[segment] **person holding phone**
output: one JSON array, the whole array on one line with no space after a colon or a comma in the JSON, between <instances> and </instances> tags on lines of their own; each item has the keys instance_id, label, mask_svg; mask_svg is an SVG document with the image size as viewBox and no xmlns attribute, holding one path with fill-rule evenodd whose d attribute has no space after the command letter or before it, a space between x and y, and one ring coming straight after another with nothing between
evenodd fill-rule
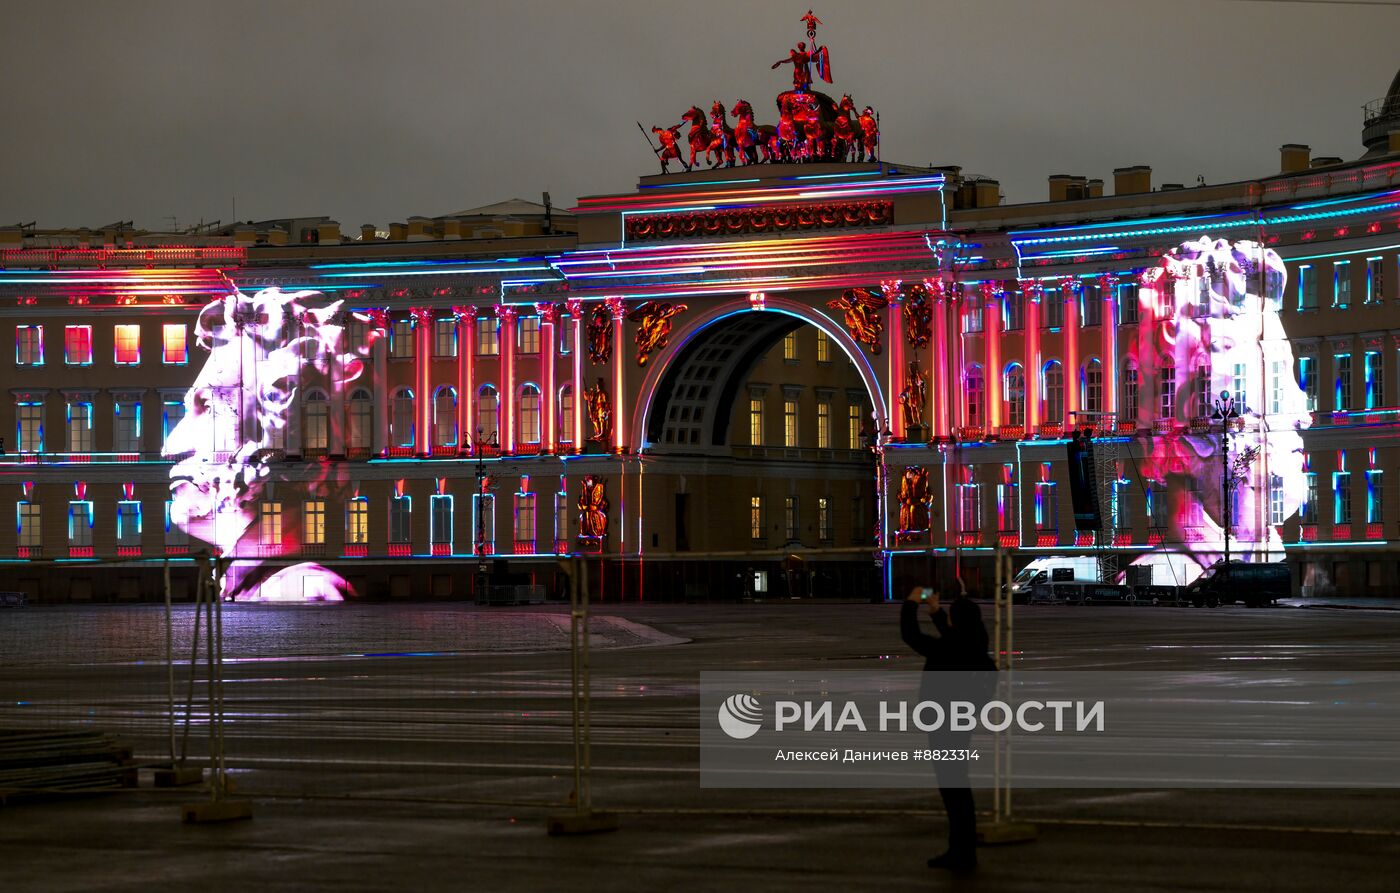
<instances>
[{"instance_id":1,"label":"person holding phone","mask_svg":"<svg viewBox=\"0 0 1400 893\"><path fill-rule=\"evenodd\" d=\"M926 659L919 697L924 700L962 698L962 694L951 692L938 678L940 672L994 671L997 664L988 656L988 637L978 605L962 595L956 598L944 609L938 592L929 587L913 587L901 608L900 627L903 641ZM944 853L928 860L928 866L963 873L976 869L976 815L967 762L960 760L934 761L941 796L949 822L948 847ZM937 750L967 750L972 732L953 732L941 729L929 733L931 747ZM926 608L938 635L930 635L921 629L918 616L920 605Z\"/></svg>"}]
</instances>

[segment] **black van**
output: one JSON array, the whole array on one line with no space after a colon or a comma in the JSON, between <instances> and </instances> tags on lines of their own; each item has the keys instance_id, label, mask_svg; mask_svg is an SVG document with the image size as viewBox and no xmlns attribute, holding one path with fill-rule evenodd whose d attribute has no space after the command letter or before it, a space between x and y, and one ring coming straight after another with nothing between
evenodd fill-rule
<instances>
[{"instance_id":1,"label":"black van","mask_svg":"<svg viewBox=\"0 0 1400 893\"><path fill-rule=\"evenodd\" d=\"M1229 562L1228 573L1223 561L1205 570L1203 574L1186 588L1183 598L1195 607L1205 606L1213 608L1221 604L1232 604L1241 600L1248 608L1274 604L1278 598L1289 598L1292 594L1292 577L1288 564L1279 562L1263 563Z\"/></svg>"}]
</instances>

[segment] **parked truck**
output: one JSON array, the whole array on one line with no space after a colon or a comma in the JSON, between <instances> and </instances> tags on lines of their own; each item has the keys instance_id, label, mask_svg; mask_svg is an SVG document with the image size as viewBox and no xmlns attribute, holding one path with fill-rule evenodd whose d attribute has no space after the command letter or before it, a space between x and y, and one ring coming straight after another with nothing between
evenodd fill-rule
<instances>
[{"instance_id":1,"label":"parked truck","mask_svg":"<svg viewBox=\"0 0 1400 893\"><path fill-rule=\"evenodd\" d=\"M1093 556L1048 556L1034 559L1014 576L1010 584L1010 594L1014 602L1047 601L1079 601L1082 596L1084 586L1098 584L1098 562Z\"/></svg>"},{"instance_id":2,"label":"parked truck","mask_svg":"<svg viewBox=\"0 0 1400 893\"><path fill-rule=\"evenodd\" d=\"M1288 564L1280 562L1266 562L1252 563L1232 561L1226 565L1222 560L1206 570L1183 591L1183 598L1196 607L1211 607L1242 602L1249 607L1260 607L1273 604L1280 598L1289 598L1292 594L1292 575Z\"/></svg>"}]
</instances>

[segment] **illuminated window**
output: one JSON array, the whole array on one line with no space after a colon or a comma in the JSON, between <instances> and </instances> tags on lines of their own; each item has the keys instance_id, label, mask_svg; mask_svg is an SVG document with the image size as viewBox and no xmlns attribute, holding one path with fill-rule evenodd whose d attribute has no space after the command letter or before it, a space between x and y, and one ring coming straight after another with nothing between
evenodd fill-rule
<instances>
[{"instance_id":1,"label":"illuminated window","mask_svg":"<svg viewBox=\"0 0 1400 893\"><path fill-rule=\"evenodd\" d=\"M554 523L555 537L557 543L566 543L569 537L568 527L569 511L568 495L562 491L555 494L554 508L555 519Z\"/></svg>"},{"instance_id":2,"label":"illuminated window","mask_svg":"<svg viewBox=\"0 0 1400 893\"><path fill-rule=\"evenodd\" d=\"M93 441L92 423L93 419L93 408L91 402L81 401L68 403L67 412L68 434L68 451L74 453L88 453L92 451Z\"/></svg>"},{"instance_id":3,"label":"illuminated window","mask_svg":"<svg viewBox=\"0 0 1400 893\"><path fill-rule=\"evenodd\" d=\"M324 500L318 499L311 499L303 502L302 525L302 541L303 545L320 546L326 543L326 504Z\"/></svg>"},{"instance_id":4,"label":"illuminated window","mask_svg":"<svg viewBox=\"0 0 1400 893\"><path fill-rule=\"evenodd\" d=\"M789 543L799 542L800 538L800 533L798 503L798 496L786 496L784 502L785 541Z\"/></svg>"},{"instance_id":5,"label":"illuminated window","mask_svg":"<svg viewBox=\"0 0 1400 893\"><path fill-rule=\"evenodd\" d=\"M415 352L414 347L413 324L411 319L392 320L389 336L390 358L412 358Z\"/></svg>"},{"instance_id":6,"label":"illuminated window","mask_svg":"<svg viewBox=\"0 0 1400 893\"><path fill-rule=\"evenodd\" d=\"M830 338L825 331L818 330L816 334L816 361L819 363L827 363L831 361L831 345Z\"/></svg>"},{"instance_id":7,"label":"illuminated window","mask_svg":"<svg viewBox=\"0 0 1400 893\"><path fill-rule=\"evenodd\" d=\"M765 534L762 496L752 496L750 500L750 517L751 539L755 541L764 540Z\"/></svg>"},{"instance_id":8,"label":"illuminated window","mask_svg":"<svg viewBox=\"0 0 1400 893\"><path fill-rule=\"evenodd\" d=\"M1306 407L1309 412L1317 412L1318 404L1318 386L1317 365L1315 357L1301 356L1297 358L1299 384L1306 397Z\"/></svg>"},{"instance_id":9,"label":"illuminated window","mask_svg":"<svg viewBox=\"0 0 1400 893\"><path fill-rule=\"evenodd\" d=\"M531 444L539 444L541 437L541 397L539 389L532 385L526 385L521 388L519 400L519 419L520 439L522 443Z\"/></svg>"},{"instance_id":10,"label":"illuminated window","mask_svg":"<svg viewBox=\"0 0 1400 893\"><path fill-rule=\"evenodd\" d=\"M1299 267L1298 310L1314 310L1318 307L1316 270L1310 265L1303 265Z\"/></svg>"},{"instance_id":11,"label":"illuminated window","mask_svg":"<svg viewBox=\"0 0 1400 893\"><path fill-rule=\"evenodd\" d=\"M1196 398L1193 416L1202 419L1210 417L1213 411L1212 372L1208 365L1201 365L1196 368L1194 391Z\"/></svg>"},{"instance_id":12,"label":"illuminated window","mask_svg":"<svg viewBox=\"0 0 1400 893\"><path fill-rule=\"evenodd\" d=\"M1098 413L1103 411L1103 379L1102 364L1096 359L1092 359L1084 366L1083 378L1082 408L1087 412Z\"/></svg>"},{"instance_id":13,"label":"illuminated window","mask_svg":"<svg viewBox=\"0 0 1400 893\"><path fill-rule=\"evenodd\" d=\"M346 323L345 331L346 345L352 351L363 353L369 346L369 335L370 325L358 317L352 316Z\"/></svg>"},{"instance_id":14,"label":"illuminated window","mask_svg":"<svg viewBox=\"0 0 1400 893\"><path fill-rule=\"evenodd\" d=\"M1171 420L1175 418L1176 400L1176 371L1173 360L1165 357L1159 372L1159 394L1158 415L1160 419Z\"/></svg>"},{"instance_id":15,"label":"illuminated window","mask_svg":"<svg viewBox=\"0 0 1400 893\"><path fill-rule=\"evenodd\" d=\"M1059 527L1059 507L1057 486L1054 482L1042 481L1035 485L1035 521L1037 530L1049 532L1057 531Z\"/></svg>"},{"instance_id":16,"label":"illuminated window","mask_svg":"<svg viewBox=\"0 0 1400 893\"><path fill-rule=\"evenodd\" d=\"M1019 528L1018 486L1013 482L998 484L996 493L997 501L998 530L1002 532L1016 532Z\"/></svg>"},{"instance_id":17,"label":"illuminated window","mask_svg":"<svg viewBox=\"0 0 1400 893\"><path fill-rule=\"evenodd\" d=\"M796 400L784 400L784 443L785 447L793 448L798 446L798 406Z\"/></svg>"},{"instance_id":18,"label":"illuminated window","mask_svg":"<svg viewBox=\"0 0 1400 893\"><path fill-rule=\"evenodd\" d=\"M1349 261L1338 261L1333 263L1334 279L1334 287L1333 306L1338 309L1347 309L1351 302L1351 265Z\"/></svg>"},{"instance_id":19,"label":"illuminated window","mask_svg":"<svg viewBox=\"0 0 1400 893\"><path fill-rule=\"evenodd\" d=\"M318 455L327 451L329 444L329 404L326 394L319 390L309 390L303 400L302 445L305 452L311 455Z\"/></svg>"},{"instance_id":20,"label":"illuminated window","mask_svg":"<svg viewBox=\"0 0 1400 893\"><path fill-rule=\"evenodd\" d=\"M42 528L41 507L38 503L22 500L17 503L17 545L22 548L33 549L42 546L41 532Z\"/></svg>"},{"instance_id":21,"label":"illuminated window","mask_svg":"<svg viewBox=\"0 0 1400 893\"><path fill-rule=\"evenodd\" d=\"M1064 326L1064 297L1062 291L1056 288L1044 289L1041 301L1042 307L1042 328L1049 329L1058 329Z\"/></svg>"},{"instance_id":22,"label":"illuminated window","mask_svg":"<svg viewBox=\"0 0 1400 893\"><path fill-rule=\"evenodd\" d=\"M1164 481L1148 481L1146 490L1148 506L1149 524L1154 530L1160 531L1167 527L1168 511L1168 502L1166 489Z\"/></svg>"},{"instance_id":23,"label":"illuminated window","mask_svg":"<svg viewBox=\"0 0 1400 893\"><path fill-rule=\"evenodd\" d=\"M1384 406L1384 375L1382 354L1377 351L1366 351L1364 358L1365 394L1365 409L1375 409Z\"/></svg>"},{"instance_id":24,"label":"illuminated window","mask_svg":"<svg viewBox=\"0 0 1400 893\"><path fill-rule=\"evenodd\" d=\"M474 541L477 554L492 554L495 550L495 495L477 493L472 496L473 506Z\"/></svg>"},{"instance_id":25,"label":"illuminated window","mask_svg":"<svg viewBox=\"0 0 1400 893\"><path fill-rule=\"evenodd\" d=\"M184 323L171 323L162 325L162 363L169 365L179 365L184 364L188 361L187 327Z\"/></svg>"},{"instance_id":26,"label":"illuminated window","mask_svg":"<svg viewBox=\"0 0 1400 893\"><path fill-rule=\"evenodd\" d=\"M1133 526L1128 497L1129 480L1120 478L1111 483L1110 495L1111 503L1110 509L1111 513L1112 525L1116 530L1127 531Z\"/></svg>"},{"instance_id":27,"label":"illuminated window","mask_svg":"<svg viewBox=\"0 0 1400 893\"><path fill-rule=\"evenodd\" d=\"M1301 524L1316 524L1318 517L1317 507L1318 503L1318 488L1317 473L1308 471L1305 475L1306 485L1305 491L1306 495L1301 508Z\"/></svg>"},{"instance_id":28,"label":"illuminated window","mask_svg":"<svg viewBox=\"0 0 1400 893\"><path fill-rule=\"evenodd\" d=\"M969 367L965 375L966 425L973 427L981 427L985 422L986 384L982 368L979 364Z\"/></svg>"},{"instance_id":29,"label":"illuminated window","mask_svg":"<svg viewBox=\"0 0 1400 893\"><path fill-rule=\"evenodd\" d=\"M1018 331L1024 328L1024 295L1019 289L1014 288L1004 293L1003 302L1004 331Z\"/></svg>"},{"instance_id":30,"label":"illuminated window","mask_svg":"<svg viewBox=\"0 0 1400 893\"><path fill-rule=\"evenodd\" d=\"M373 414L371 393L364 389L357 389L350 396L347 409L348 421L347 448L359 451L370 450L372 443Z\"/></svg>"},{"instance_id":31,"label":"illuminated window","mask_svg":"<svg viewBox=\"0 0 1400 893\"><path fill-rule=\"evenodd\" d=\"M559 440L564 443L572 443L573 435L573 423L574 405L573 390L571 385L567 385L560 389L559 400Z\"/></svg>"},{"instance_id":32,"label":"illuminated window","mask_svg":"<svg viewBox=\"0 0 1400 893\"><path fill-rule=\"evenodd\" d=\"M1131 324L1139 322L1139 299L1138 288L1135 283L1121 283L1116 287L1118 303L1118 319L1121 324Z\"/></svg>"},{"instance_id":33,"label":"illuminated window","mask_svg":"<svg viewBox=\"0 0 1400 893\"><path fill-rule=\"evenodd\" d=\"M165 543L166 547L183 547L188 545L188 535L186 531L187 518L185 514L178 512L173 501L167 500L164 504L164 523Z\"/></svg>"},{"instance_id":34,"label":"illuminated window","mask_svg":"<svg viewBox=\"0 0 1400 893\"><path fill-rule=\"evenodd\" d=\"M499 409L499 398L496 390L493 386L487 385L481 388L478 394L477 430L478 440L483 443L490 442L497 433L499 429L498 413Z\"/></svg>"},{"instance_id":35,"label":"illuminated window","mask_svg":"<svg viewBox=\"0 0 1400 893\"><path fill-rule=\"evenodd\" d=\"M389 503L388 543L396 545L410 544L412 540L411 527L411 496L390 496Z\"/></svg>"},{"instance_id":36,"label":"illuminated window","mask_svg":"<svg viewBox=\"0 0 1400 893\"><path fill-rule=\"evenodd\" d=\"M476 356L494 356L499 355L498 321L495 317L482 315L476 319Z\"/></svg>"},{"instance_id":37,"label":"illuminated window","mask_svg":"<svg viewBox=\"0 0 1400 893\"><path fill-rule=\"evenodd\" d=\"M1269 394L1269 413L1274 414L1282 412L1283 400L1283 391L1282 384L1285 373L1283 361L1271 361L1268 374Z\"/></svg>"},{"instance_id":38,"label":"illuminated window","mask_svg":"<svg viewBox=\"0 0 1400 893\"><path fill-rule=\"evenodd\" d=\"M1269 499L1270 525L1277 526L1283 524L1285 519L1284 512L1284 488L1283 477L1272 474L1269 477Z\"/></svg>"},{"instance_id":39,"label":"illuminated window","mask_svg":"<svg viewBox=\"0 0 1400 893\"><path fill-rule=\"evenodd\" d=\"M749 424L750 446L763 446L763 402L761 398L751 397L750 401Z\"/></svg>"},{"instance_id":40,"label":"illuminated window","mask_svg":"<svg viewBox=\"0 0 1400 893\"><path fill-rule=\"evenodd\" d=\"M827 543L833 540L831 517L830 498L825 496L817 498L817 519L818 537L821 542Z\"/></svg>"},{"instance_id":41,"label":"illuminated window","mask_svg":"<svg viewBox=\"0 0 1400 893\"><path fill-rule=\"evenodd\" d=\"M1121 416L1123 420L1135 422L1138 416L1139 396L1139 373L1136 363L1130 360L1124 364L1120 390L1121 402Z\"/></svg>"},{"instance_id":42,"label":"illuminated window","mask_svg":"<svg viewBox=\"0 0 1400 893\"><path fill-rule=\"evenodd\" d=\"M847 420L848 448L854 450L861 448L862 406L852 403L848 408Z\"/></svg>"},{"instance_id":43,"label":"illuminated window","mask_svg":"<svg viewBox=\"0 0 1400 893\"><path fill-rule=\"evenodd\" d=\"M538 354L540 350L540 338L541 324L539 316L527 316L519 319L517 329L517 344L520 354Z\"/></svg>"},{"instance_id":44,"label":"illuminated window","mask_svg":"<svg viewBox=\"0 0 1400 893\"><path fill-rule=\"evenodd\" d=\"M825 401L817 403L817 448L822 449L831 449L831 404Z\"/></svg>"},{"instance_id":45,"label":"illuminated window","mask_svg":"<svg viewBox=\"0 0 1400 893\"><path fill-rule=\"evenodd\" d=\"M278 501L262 501L259 508L258 531L258 542L260 546L269 547L280 547L282 543L282 504Z\"/></svg>"},{"instance_id":46,"label":"illuminated window","mask_svg":"<svg viewBox=\"0 0 1400 893\"><path fill-rule=\"evenodd\" d=\"M17 405L17 441L19 453L42 452L44 447L43 438L43 424L42 420L43 403L23 402Z\"/></svg>"},{"instance_id":47,"label":"illuminated window","mask_svg":"<svg viewBox=\"0 0 1400 893\"><path fill-rule=\"evenodd\" d=\"M966 292L964 299L963 324L963 333L979 333L983 331L983 296L980 288L974 286Z\"/></svg>"},{"instance_id":48,"label":"illuminated window","mask_svg":"<svg viewBox=\"0 0 1400 893\"><path fill-rule=\"evenodd\" d=\"M1083 287L1080 300L1083 308L1082 318L1084 326L1101 326L1103 313L1103 299L1101 295L1099 286L1095 284L1090 284Z\"/></svg>"},{"instance_id":49,"label":"illuminated window","mask_svg":"<svg viewBox=\"0 0 1400 893\"><path fill-rule=\"evenodd\" d=\"M1338 471L1333 474L1334 502L1334 525L1347 525L1352 522L1351 479L1350 473L1346 471Z\"/></svg>"},{"instance_id":50,"label":"illuminated window","mask_svg":"<svg viewBox=\"0 0 1400 893\"><path fill-rule=\"evenodd\" d=\"M1013 362L1004 372L1004 415L1006 424L1014 426L1020 426L1025 424L1026 407L1026 398L1025 375L1023 367Z\"/></svg>"},{"instance_id":51,"label":"illuminated window","mask_svg":"<svg viewBox=\"0 0 1400 893\"><path fill-rule=\"evenodd\" d=\"M570 354L573 350L573 337L574 327L572 317L567 314L562 314L558 325L559 335L559 352L565 355Z\"/></svg>"},{"instance_id":52,"label":"illuminated window","mask_svg":"<svg viewBox=\"0 0 1400 893\"><path fill-rule=\"evenodd\" d=\"M1383 257L1369 257L1366 262L1366 304L1382 303L1384 299L1384 268Z\"/></svg>"},{"instance_id":53,"label":"illuminated window","mask_svg":"<svg viewBox=\"0 0 1400 893\"><path fill-rule=\"evenodd\" d=\"M65 327L65 363L71 365L89 365L93 362L92 345L92 330L90 325L70 325Z\"/></svg>"},{"instance_id":54,"label":"illuminated window","mask_svg":"<svg viewBox=\"0 0 1400 893\"><path fill-rule=\"evenodd\" d=\"M1335 354L1334 359L1335 380L1334 385L1334 411L1343 412L1348 411L1354 408L1354 402L1352 398L1352 370L1350 354Z\"/></svg>"},{"instance_id":55,"label":"illuminated window","mask_svg":"<svg viewBox=\"0 0 1400 893\"><path fill-rule=\"evenodd\" d=\"M390 423L390 433L392 444L401 447L411 447L415 444L414 427L414 396L411 389L401 387L396 390L392 399L392 413Z\"/></svg>"},{"instance_id":56,"label":"illuminated window","mask_svg":"<svg viewBox=\"0 0 1400 893\"><path fill-rule=\"evenodd\" d=\"M783 339L783 361L794 362L798 360L798 332L795 330L786 334Z\"/></svg>"},{"instance_id":57,"label":"illuminated window","mask_svg":"<svg viewBox=\"0 0 1400 893\"><path fill-rule=\"evenodd\" d=\"M69 547L90 547L92 543L93 515L93 504L89 501L69 501Z\"/></svg>"},{"instance_id":58,"label":"illuminated window","mask_svg":"<svg viewBox=\"0 0 1400 893\"><path fill-rule=\"evenodd\" d=\"M1384 519L1383 508L1383 471L1378 469L1367 470L1365 476L1367 491L1367 514L1366 523L1371 524L1382 524Z\"/></svg>"},{"instance_id":59,"label":"illuminated window","mask_svg":"<svg viewBox=\"0 0 1400 893\"><path fill-rule=\"evenodd\" d=\"M454 540L453 535L453 521L454 501L452 495L436 494L430 497L430 544L435 545L446 545L450 548Z\"/></svg>"},{"instance_id":60,"label":"illuminated window","mask_svg":"<svg viewBox=\"0 0 1400 893\"><path fill-rule=\"evenodd\" d=\"M434 356L441 358L447 358L456 357L458 352L457 335L457 325L455 317L442 317L434 319Z\"/></svg>"},{"instance_id":61,"label":"illuminated window","mask_svg":"<svg viewBox=\"0 0 1400 893\"><path fill-rule=\"evenodd\" d=\"M369 514L368 499L364 497L358 497L347 500L346 505L345 541L347 545L367 545L369 541Z\"/></svg>"},{"instance_id":62,"label":"illuminated window","mask_svg":"<svg viewBox=\"0 0 1400 893\"><path fill-rule=\"evenodd\" d=\"M966 532L979 532L982 527L981 511L982 507L981 490L980 485L971 481L972 472L970 467L965 471L969 479L957 485L957 505L959 529Z\"/></svg>"},{"instance_id":63,"label":"illuminated window","mask_svg":"<svg viewBox=\"0 0 1400 893\"><path fill-rule=\"evenodd\" d=\"M128 400L116 400L114 404L114 431L113 450L118 453L131 454L140 452L142 427L141 423L142 409L140 402Z\"/></svg>"},{"instance_id":64,"label":"illuminated window","mask_svg":"<svg viewBox=\"0 0 1400 893\"><path fill-rule=\"evenodd\" d=\"M137 548L141 545L141 503L137 501L130 501L125 500L117 502L117 545L122 547Z\"/></svg>"},{"instance_id":65,"label":"illuminated window","mask_svg":"<svg viewBox=\"0 0 1400 893\"><path fill-rule=\"evenodd\" d=\"M456 446L458 437L457 418L457 394L451 386L440 386L435 393L433 405L433 445L439 447Z\"/></svg>"},{"instance_id":66,"label":"illuminated window","mask_svg":"<svg viewBox=\"0 0 1400 893\"><path fill-rule=\"evenodd\" d=\"M132 324L119 324L114 326L114 362L119 365L137 365L140 361L140 326Z\"/></svg>"},{"instance_id":67,"label":"illuminated window","mask_svg":"<svg viewBox=\"0 0 1400 893\"><path fill-rule=\"evenodd\" d=\"M43 325L22 325L16 327L16 364L22 366L42 366L44 362L43 343Z\"/></svg>"},{"instance_id":68,"label":"illuminated window","mask_svg":"<svg viewBox=\"0 0 1400 893\"><path fill-rule=\"evenodd\" d=\"M518 544L533 544L535 540L536 520L536 495L532 493L517 493L515 499L514 542Z\"/></svg>"}]
</instances>

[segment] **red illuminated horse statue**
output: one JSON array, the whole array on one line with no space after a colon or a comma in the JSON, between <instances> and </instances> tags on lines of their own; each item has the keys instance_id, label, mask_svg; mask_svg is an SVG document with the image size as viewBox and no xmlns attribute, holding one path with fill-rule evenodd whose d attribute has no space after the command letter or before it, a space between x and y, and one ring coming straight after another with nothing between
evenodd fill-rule
<instances>
[{"instance_id":1,"label":"red illuminated horse statue","mask_svg":"<svg viewBox=\"0 0 1400 893\"><path fill-rule=\"evenodd\" d=\"M854 102L850 94L844 94L837 107L837 112L832 123L833 134L829 156L831 160L847 160L853 157L859 159L862 154L861 150L862 132L859 126Z\"/></svg>"},{"instance_id":2,"label":"red illuminated horse statue","mask_svg":"<svg viewBox=\"0 0 1400 893\"><path fill-rule=\"evenodd\" d=\"M687 134L690 156L689 167L696 167L698 155L707 151L712 140L708 122L704 111L697 106L693 106L682 115L682 121L689 121L691 126Z\"/></svg>"},{"instance_id":3,"label":"red illuminated horse statue","mask_svg":"<svg viewBox=\"0 0 1400 893\"><path fill-rule=\"evenodd\" d=\"M707 162L713 156L714 160L710 162L713 169L723 162L725 167L733 167L735 163L735 145L736 135L734 129L729 125L725 106L718 99L712 103L711 114L711 141L707 149Z\"/></svg>"},{"instance_id":4,"label":"red illuminated horse statue","mask_svg":"<svg viewBox=\"0 0 1400 893\"><path fill-rule=\"evenodd\" d=\"M777 104L780 112L779 141L783 145L785 160L798 161L827 160L833 136L833 123L836 117L836 104L828 95L814 91L789 91L778 95ZM787 121L791 122L791 135L785 132Z\"/></svg>"},{"instance_id":5,"label":"red illuminated horse statue","mask_svg":"<svg viewBox=\"0 0 1400 893\"><path fill-rule=\"evenodd\" d=\"M771 125L755 125L753 108L747 100L741 99L731 108L731 113L737 117L734 130L735 140L740 156L747 165L761 162L772 162L777 160L777 128Z\"/></svg>"}]
</instances>

